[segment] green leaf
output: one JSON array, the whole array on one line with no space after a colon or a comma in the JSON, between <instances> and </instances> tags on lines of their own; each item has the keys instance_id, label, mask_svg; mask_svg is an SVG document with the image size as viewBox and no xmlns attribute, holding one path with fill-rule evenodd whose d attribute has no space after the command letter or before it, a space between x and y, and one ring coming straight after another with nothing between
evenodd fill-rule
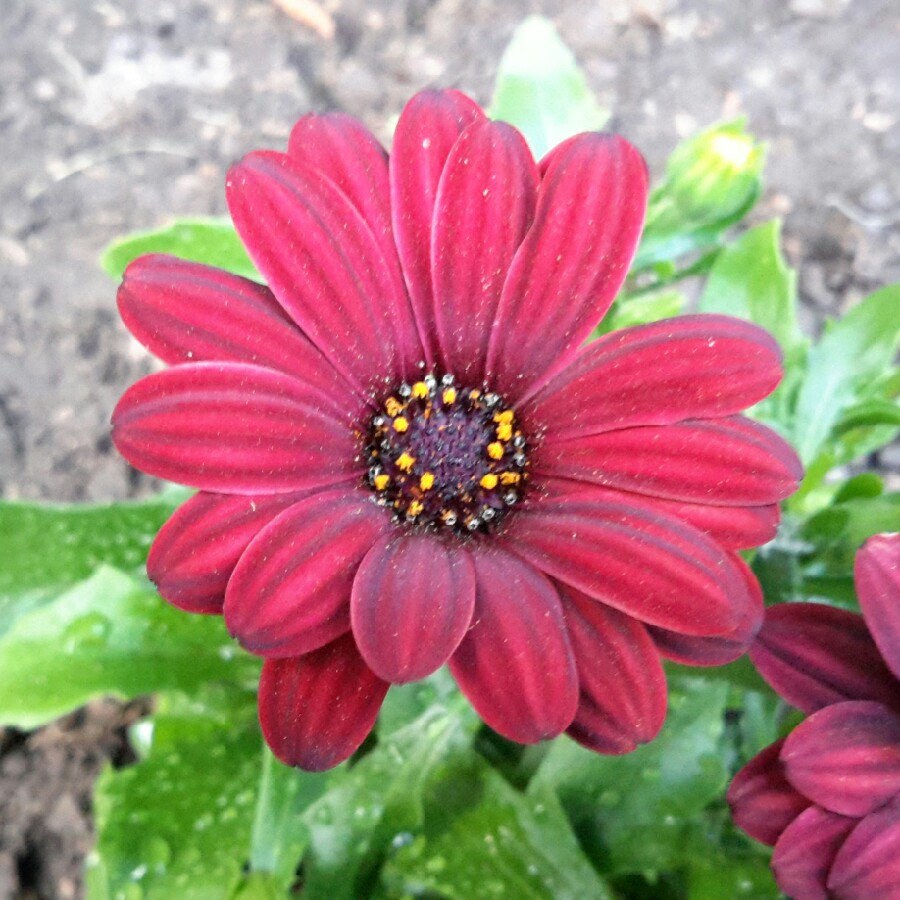
<instances>
[{"instance_id":1,"label":"green leaf","mask_svg":"<svg viewBox=\"0 0 900 900\"><path fill-rule=\"evenodd\" d=\"M884 425L900 427L900 405L895 401L876 399L857 403L844 410L835 426L835 431L839 435L857 428Z\"/></svg>"},{"instance_id":2,"label":"green leaf","mask_svg":"<svg viewBox=\"0 0 900 900\"><path fill-rule=\"evenodd\" d=\"M636 295L623 294L614 304L598 329L598 336L624 328L647 323L675 316L682 312L687 300L682 293L669 287L651 293Z\"/></svg>"},{"instance_id":3,"label":"green leaf","mask_svg":"<svg viewBox=\"0 0 900 900\"><path fill-rule=\"evenodd\" d=\"M795 445L803 461L809 463L827 446L832 430L854 403L867 399L867 388L890 368L900 337L900 285L893 285L872 294L841 319L832 323L821 340L809 350L806 375L797 399L793 433Z\"/></svg>"},{"instance_id":4,"label":"green leaf","mask_svg":"<svg viewBox=\"0 0 900 900\"><path fill-rule=\"evenodd\" d=\"M599 756L570 741L556 740L529 788L533 790L555 789L584 846L603 870L615 873L632 872L657 873L686 864L690 841L700 827L699 813L712 801L721 797L728 779L724 741L724 715L729 689L727 683L697 677L679 680L670 686L670 706L667 721L660 735L651 743L621 757Z\"/></svg>"},{"instance_id":5,"label":"green leaf","mask_svg":"<svg viewBox=\"0 0 900 900\"><path fill-rule=\"evenodd\" d=\"M490 116L510 123L522 131L534 155L539 158L555 145L577 133L603 128L609 114L599 106L591 93L572 53L562 41L552 23L541 16L530 16L517 28L500 62Z\"/></svg>"},{"instance_id":6,"label":"green leaf","mask_svg":"<svg viewBox=\"0 0 900 900\"><path fill-rule=\"evenodd\" d=\"M150 501L94 506L57 506L18 502L0 502L0 545L3 549L0 565L0 637L21 616L58 597L61 592L86 578L100 565L106 564L125 570L138 570L143 566L150 544L157 531L184 498L183 494L170 493Z\"/></svg>"},{"instance_id":7,"label":"green leaf","mask_svg":"<svg viewBox=\"0 0 900 900\"><path fill-rule=\"evenodd\" d=\"M101 257L101 266L113 279L120 280L127 265L139 256L155 253L169 254L187 260L211 265L254 280L263 281L247 254L231 222L226 219L203 218L177 219L169 225L159 229L135 233L114 241L104 251Z\"/></svg>"},{"instance_id":8,"label":"green leaf","mask_svg":"<svg viewBox=\"0 0 900 900\"><path fill-rule=\"evenodd\" d=\"M633 267L639 269L710 247L720 242L722 233L745 217L758 199L766 151L746 130L743 118L720 123L681 143L668 160L665 179L651 194L646 225Z\"/></svg>"},{"instance_id":9,"label":"green leaf","mask_svg":"<svg viewBox=\"0 0 900 900\"><path fill-rule=\"evenodd\" d=\"M795 272L787 266L780 252L780 222L773 220L751 229L721 251L712 268L698 307L698 311L732 315L754 322L772 333L786 354L786 366L792 365L803 346L804 340L798 328L796 315L797 301Z\"/></svg>"},{"instance_id":10,"label":"green leaf","mask_svg":"<svg viewBox=\"0 0 900 900\"><path fill-rule=\"evenodd\" d=\"M394 732L351 768L343 767L330 775L329 790L303 815L310 832L310 848L304 863L304 896L314 900L351 900L366 896L389 847L403 843L421 828L424 818L424 792L433 779L455 769L461 759L472 758L471 741L478 722L469 705L458 695L450 705L434 704L412 723Z\"/></svg>"},{"instance_id":11,"label":"green leaf","mask_svg":"<svg viewBox=\"0 0 900 900\"><path fill-rule=\"evenodd\" d=\"M253 681L258 669L257 661L235 648L220 618L188 615L168 605L146 584L110 567L101 567L95 574L51 602L18 619L0 640L0 722L24 729L34 728L99 696L109 694L128 698L163 689L192 690L211 680Z\"/></svg>"},{"instance_id":12,"label":"green leaf","mask_svg":"<svg viewBox=\"0 0 900 900\"><path fill-rule=\"evenodd\" d=\"M323 794L327 786L327 777L319 773L309 773L286 766L276 759L267 746L262 741L262 766L251 837L249 864L251 872L268 876L286 889L294 882L297 866L309 842L309 831L299 815Z\"/></svg>"},{"instance_id":13,"label":"green leaf","mask_svg":"<svg viewBox=\"0 0 900 900\"><path fill-rule=\"evenodd\" d=\"M402 846L386 864L383 878L391 896L439 896L455 900L470 900L477 897L507 897L525 900L604 900L613 896L584 856L554 792L540 788L526 797L510 786L501 776L475 756L448 777L437 783L427 797L424 834Z\"/></svg>"},{"instance_id":14,"label":"green leaf","mask_svg":"<svg viewBox=\"0 0 900 900\"><path fill-rule=\"evenodd\" d=\"M118 771L107 768L100 776L95 790L94 805L98 839L88 867L89 898L110 897L158 898L189 897L193 900L224 900L235 895L245 899L284 896L294 879L292 869L278 877L255 872L244 879L241 873L248 859L260 770L260 741L254 692L219 688L189 698L165 694L152 721L152 742L149 756L130 768ZM295 867L304 844L303 825L298 815L284 820L280 841L293 842ZM309 781L324 788L324 777L289 770L296 795L310 795Z\"/></svg>"}]
</instances>

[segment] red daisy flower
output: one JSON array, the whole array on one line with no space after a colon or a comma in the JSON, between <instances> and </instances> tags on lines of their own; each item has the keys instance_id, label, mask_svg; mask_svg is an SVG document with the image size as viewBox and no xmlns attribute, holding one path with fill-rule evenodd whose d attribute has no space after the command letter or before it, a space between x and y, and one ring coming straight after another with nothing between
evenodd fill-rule
<instances>
[{"instance_id":1,"label":"red daisy flower","mask_svg":"<svg viewBox=\"0 0 900 900\"><path fill-rule=\"evenodd\" d=\"M885 900L900 897L900 533L871 537L856 556L855 581L863 616L820 604L802 603L771 607L749 655L767 682L786 700L810 716L788 736L762 751L737 774L727 795L736 823L755 839L774 846L772 865L779 887L796 900Z\"/></svg>"},{"instance_id":2,"label":"red daisy flower","mask_svg":"<svg viewBox=\"0 0 900 900\"><path fill-rule=\"evenodd\" d=\"M623 753L654 737L664 717L666 690L659 654L705 665L732 659L745 649L762 619L760 590L735 550L768 541L777 526L777 502L795 488L800 472L795 454L773 433L738 414L773 390L781 374L779 349L763 330L724 316L691 316L623 331L582 346L620 288L639 239L646 203L647 173L638 151L620 137L592 132L566 140L537 165L517 130L492 121L462 93L419 93L399 119L390 158L362 124L341 114L305 116L291 133L288 153L252 152L228 175L227 196L235 226L268 286L172 258L148 256L130 265L118 297L123 320L138 339L173 367L139 381L124 395L113 416L115 443L128 461L148 473L201 489L160 532L148 560L149 573L169 602L193 612L223 612L230 631L247 650L265 657L259 698L262 731L280 759L313 770L333 766L355 750L370 730L389 685L423 678L445 663L486 723L513 741L534 742L563 732L599 752Z\"/></svg>"}]
</instances>

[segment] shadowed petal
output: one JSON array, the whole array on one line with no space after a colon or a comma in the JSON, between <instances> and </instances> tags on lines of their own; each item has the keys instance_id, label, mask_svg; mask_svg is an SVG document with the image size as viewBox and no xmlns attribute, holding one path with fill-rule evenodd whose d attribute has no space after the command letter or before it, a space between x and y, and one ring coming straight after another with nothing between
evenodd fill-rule
<instances>
[{"instance_id":1,"label":"shadowed petal","mask_svg":"<svg viewBox=\"0 0 900 900\"><path fill-rule=\"evenodd\" d=\"M147 573L163 597L178 608L197 613L221 613L228 581L240 556L258 532L280 513L305 495L301 494L278 494L253 497L199 493L180 506L157 534L147 558Z\"/></svg>"},{"instance_id":2,"label":"shadowed petal","mask_svg":"<svg viewBox=\"0 0 900 900\"><path fill-rule=\"evenodd\" d=\"M524 411L558 437L575 437L640 425L664 425L695 418L717 418L736 414L769 395L782 376L781 350L768 332L745 321L726 316L701 314L684 316L626 328L604 336L582 349L573 361L525 405Z\"/></svg>"},{"instance_id":3,"label":"shadowed petal","mask_svg":"<svg viewBox=\"0 0 900 900\"><path fill-rule=\"evenodd\" d=\"M264 737L275 755L285 764L311 771L323 771L335 766L350 756L361 744L373 727L389 685L375 676L367 667L358 652L351 635L347 634L321 648L303 656L284 659L268 659L264 662L259 688L259 718Z\"/></svg>"},{"instance_id":4,"label":"shadowed petal","mask_svg":"<svg viewBox=\"0 0 900 900\"><path fill-rule=\"evenodd\" d=\"M880 806L900 790L900 718L883 705L866 701L846 701L820 710L801 723L788 737L780 755L785 774L791 784L818 805L832 812L850 816L863 816Z\"/></svg>"},{"instance_id":5,"label":"shadowed petal","mask_svg":"<svg viewBox=\"0 0 900 900\"><path fill-rule=\"evenodd\" d=\"M889 803L864 818L844 841L833 862L828 882L828 889L842 900L874 900L878 898L894 898L900 896L900 795Z\"/></svg>"},{"instance_id":6,"label":"shadowed petal","mask_svg":"<svg viewBox=\"0 0 900 900\"><path fill-rule=\"evenodd\" d=\"M435 207L431 250L434 292L434 314L441 368L472 384L482 383L488 339L494 327L498 303L509 266L533 219L539 178L537 167L521 134L506 123L478 120L467 128L453 146L441 177Z\"/></svg>"},{"instance_id":7,"label":"shadowed petal","mask_svg":"<svg viewBox=\"0 0 900 900\"><path fill-rule=\"evenodd\" d=\"M802 466L792 448L772 430L743 417L730 417L714 420L697 420L662 426L642 426L558 441L550 435L534 450L533 469L541 474L595 483L641 494L679 501L728 506L768 505L794 493L802 475Z\"/></svg>"},{"instance_id":8,"label":"shadowed petal","mask_svg":"<svg viewBox=\"0 0 900 900\"><path fill-rule=\"evenodd\" d=\"M510 402L540 387L569 360L606 312L624 280L638 242L645 214L647 195L647 169L638 151L620 136L596 133L580 134L555 147L541 163L542 178L534 224L517 252L504 287L488 351L487 368L490 381Z\"/></svg>"},{"instance_id":9,"label":"shadowed petal","mask_svg":"<svg viewBox=\"0 0 900 900\"><path fill-rule=\"evenodd\" d=\"M301 500L277 518L256 537L241 558L228 585L224 610L227 627L245 648L258 655L269 657L297 656L321 646L350 629L350 601L353 578L362 559L379 537L392 528L389 516L355 488L325 492Z\"/></svg>"},{"instance_id":10,"label":"shadowed petal","mask_svg":"<svg viewBox=\"0 0 900 900\"><path fill-rule=\"evenodd\" d=\"M253 365L234 363L186 364L145 377L132 386L120 400L112 416L112 438L119 452L133 465L151 475L204 490L246 494L284 493L334 485L359 476L358 449L351 428L322 406L316 391L295 378Z\"/></svg>"},{"instance_id":11,"label":"shadowed petal","mask_svg":"<svg viewBox=\"0 0 900 900\"><path fill-rule=\"evenodd\" d=\"M576 662L580 687L580 699L575 719L566 731L574 739L595 752L610 754L627 753L650 741L658 734L666 715L667 693L665 676L656 648L641 623L567 586L559 584L557 588L562 600L566 623Z\"/></svg>"},{"instance_id":12,"label":"shadowed petal","mask_svg":"<svg viewBox=\"0 0 900 900\"><path fill-rule=\"evenodd\" d=\"M703 533L673 517L653 512L647 504L633 505L612 500L605 491L594 494L588 485L573 490L570 483L546 483L550 495L532 500L512 518L500 540L548 574L641 621L684 634L728 636L743 621L748 601L745 579L728 554Z\"/></svg>"},{"instance_id":13,"label":"shadowed petal","mask_svg":"<svg viewBox=\"0 0 900 900\"><path fill-rule=\"evenodd\" d=\"M475 578L470 554L461 546L454 545L430 534L408 534L391 532L377 541L363 560L353 582L351 611L353 631L360 651L367 663L377 675L392 683L403 683L424 678L445 663L461 641L470 623L475 603Z\"/></svg>"},{"instance_id":14,"label":"shadowed petal","mask_svg":"<svg viewBox=\"0 0 900 900\"><path fill-rule=\"evenodd\" d=\"M735 776L728 790L727 799L735 824L756 840L769 845L774 845L786 827L801 813L811 805L809 800L799 793L786 779L779 758L784 742L783 738L764 749L746 764Z\"/></svg>"},{"instance_id":15,"label":"shadowed petal","mask_svg":"<svg viewBox=\"0 0 900 900\"><path fill-rule=\"evenodd\" d=\"M724 665L737 659L747 651L762 624L764 616L764 602L761 588L755 576L746 563L737 554L731 554L732 561L742 574L747 589L744 598L746 602L741 621L734 631L723 637L693 637L653 627L647 629L663 657L685 665L708 666Z\"/></svg>"},{"instance_id":16,"label":"shadowed petal","mask_svg":"<svg viewBox=\"0 0 900 900\"><path fill-rule=\"evenodd\" d=\"M518 558L493 546L476 548L473 554L476 574L476 603L472 626L450 661L450 669L461 689L484 721L497 732L513 741L531 743L556 736L571 724L578 704L578 678L559 598L553 584L539 572Z\"/></svg>"},{"instance_id":17,"label":"shadowed petal","mask_svg":"<svg viewBox=\"0 0 900 900\"><path fill-rule=\"evenodd\" d=\"M345 194L319 169L282 154L267 151L250 154L229 172L226 194L231 215L248 252L283 307L331 363L363 392L385 377L400 379L422 356L409 302L397 267L390 264L373 232Z\"/></svg>"},{"instance_id":18,"label":"shadowed petal","mask_svg":"<svg viewBox=\"0 0 900 900\"><path fill-rule=\"evenodd\" d=\"M348 384L288 317L266 286L217 269L163 255L150 255L138 258L127 267L118 294L118 306L122 319L133 335L156 356L170 364L189 362L248 362L282 371L299 378L313 388L323 404L328 402L338 415L363 406L362 401L348 397Z\"/></svg>"},{"instance_id":19,"label":"shadowed petal","mask_svg":"<svg viewBox=\"0 0 900 900\"><path fill-rule=\"evenodd\" d=\"M900 533L876 535L868 539L857 555L855 563L855 580L861 608L867 625L885 661L900 682Z\"/></svg>"},{"instance_id":20,"label":"shadowed petal","mask_svg":"<svg viewBox=\"0 0 900 900\"><path fill-rule=\"evenodd\" d=\"M764 624L749 652L750 658L763 677L781 697L804 712L811 713L831 704L846 700L871 700L883 703L900 712L900 693L896 679L884 663L862 617L851 612L816 603L777 604L767 610Z\"/></svg>"},{"instance_id":21,"label":"shadowed petal","mask_svg":"<svg viewBox=\"0 0 900 900\"><path fill-rule=\"evenodd\" d=\"M423 91L412 98L401 113L393 139L390 161L391 194L394 232L407 286L424 348L426 365L433 367L438 357L434 338L435 332L431 263L432 229L438 187L446 161L456 140L470 123L485 120L482 111L471 99L456 91Z\"/></svg>"},{"instance_id":22,"label":"shadowed petal","mask_svg":"<svg viewBox=\"0 0 900 900\"><path fill-rule=\"evenodd\" d=\"M797 817L784 831L776 844L772 859L772 867L779 886L786 893L798 900L829 900L826 883L835 855L855 825L857 820L823 810L816 806L812 806ZM845 900L845 895L840 894L841 900ZM875 900L871 895L867 900Z\"/></svg>"}]
</instances>

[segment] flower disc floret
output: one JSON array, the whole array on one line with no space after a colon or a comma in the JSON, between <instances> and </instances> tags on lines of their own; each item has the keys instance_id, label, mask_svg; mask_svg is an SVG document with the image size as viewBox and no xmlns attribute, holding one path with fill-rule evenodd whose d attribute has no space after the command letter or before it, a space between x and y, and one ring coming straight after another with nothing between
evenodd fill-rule
<instances>
[{"instance_id":1,"label":"flower disc floret","mask_svg":"<svg viewBox=\"0 0 900 900\"><path fill-rule=\"evenodd\" d=\"M420 527L450 530L460 534L487 533L501 521L506 511L520 501L527 477L527 439L517 425L516 416L499 395L485 388L458 387L451 373L438 378L433 373L412 384L404 383L382 403L382 410L372 418L366 449L369 466L367 479L380 504L394 510L396 520Z\"/></svg>"}]
</instances>

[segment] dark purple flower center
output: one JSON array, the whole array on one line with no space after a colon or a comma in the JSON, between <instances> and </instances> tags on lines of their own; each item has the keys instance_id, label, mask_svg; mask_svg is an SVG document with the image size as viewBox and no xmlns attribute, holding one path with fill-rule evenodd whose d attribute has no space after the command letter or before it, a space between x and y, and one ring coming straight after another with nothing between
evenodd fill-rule
<instances>
[{"instance_id":1,"label":"dark purple flower center","mask_svg":"<svg viewBox=\"0 0 900 900\"><path fill-rule=\"evenodd\" d=\"M367 437L368 481L380 504L393 508L397 520L418 526L446 529L462 534L485 532L496 525L521 496L527 477L526 439L516 424L515 414L498 395L484 389L457 387L451 374L439 379L430 374L414 384L403 384L382 403L383 412L373 417Z\"/></svg>"}]
</instances>

